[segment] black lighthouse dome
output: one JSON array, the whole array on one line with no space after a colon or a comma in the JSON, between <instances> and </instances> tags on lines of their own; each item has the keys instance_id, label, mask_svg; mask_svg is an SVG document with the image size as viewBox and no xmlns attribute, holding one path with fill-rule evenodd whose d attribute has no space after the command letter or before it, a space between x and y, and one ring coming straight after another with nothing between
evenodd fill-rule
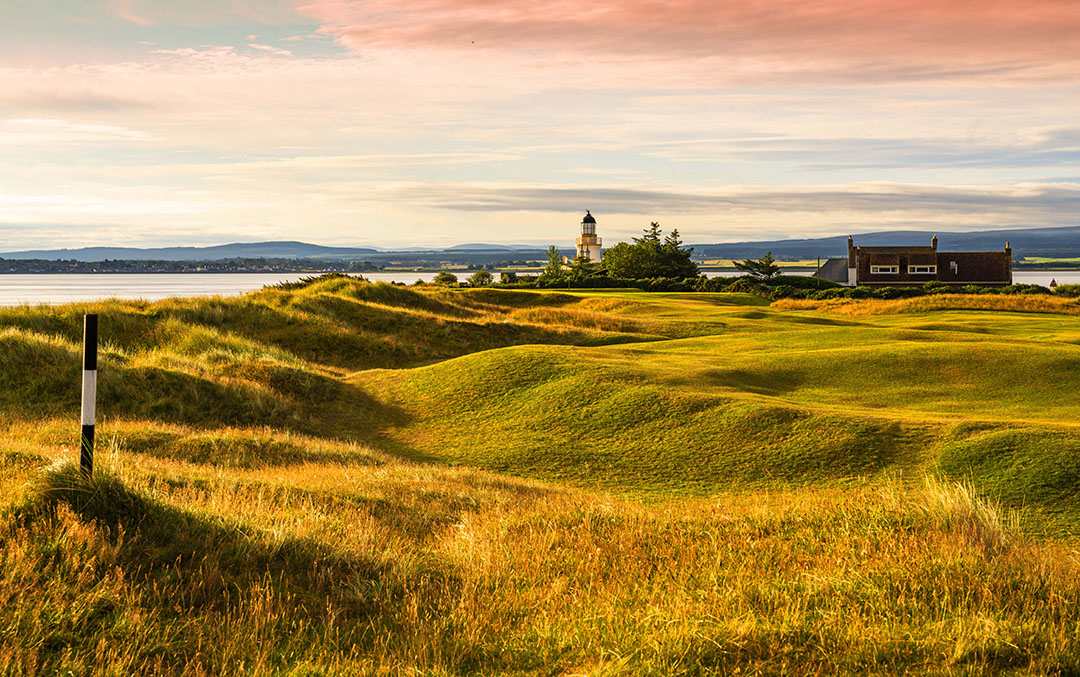
<instances>
[{"instance_id":1,"label":"black lighthouse dome","mask_svg":"<svg viewBox=\"0 0 1080 677\"><path fill-rule=\"evenodd\" d=\"M583 219L582 223L594 224L596 223L595 218L591 215L590 211L586 210L588 211Z\"/></svg>"}]
</instances>

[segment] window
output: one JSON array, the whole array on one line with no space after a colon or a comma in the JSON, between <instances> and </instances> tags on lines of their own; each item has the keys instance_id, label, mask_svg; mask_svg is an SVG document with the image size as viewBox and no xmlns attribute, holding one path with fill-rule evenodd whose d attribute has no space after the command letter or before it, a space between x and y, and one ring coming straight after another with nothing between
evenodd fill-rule
<instances>
[{"instance_id":1,"label":"window","mask_svg":"<svg viewBox=\"0 0 1080 677\"><path fill-rule=\"evenodd\" d=\"M908 265L908 274L937 274L937 265Z\"/></svg>"},{"instance_id":2,"label":"window","mask_svg":"<svg viewBox=\"0 0 1080 677\"><path fill-rule=\"evenodd\" d=\"M871 274L897 274L899 270L899 266L875 266L871 265Z\"/></svg>"}]
</instances>

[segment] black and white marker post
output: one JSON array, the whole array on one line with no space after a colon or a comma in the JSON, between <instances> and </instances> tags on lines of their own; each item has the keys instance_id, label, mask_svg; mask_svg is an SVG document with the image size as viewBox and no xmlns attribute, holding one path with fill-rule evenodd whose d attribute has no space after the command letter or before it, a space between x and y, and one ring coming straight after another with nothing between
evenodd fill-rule
<instances>
[{"instance_id":1,"label":"black and white marker post","mask_svg":"<svg viewBox=\"0 0 1080 677\"><path fill-rule=\"evenodd\" d=\"M96 407L97 361L98 319L97 314L85 314L84 319L84 336L82 396L81 444L80 465L82 472L87 476L91 476L93 469L94 440Z\"/></svg>"}]
</instances>

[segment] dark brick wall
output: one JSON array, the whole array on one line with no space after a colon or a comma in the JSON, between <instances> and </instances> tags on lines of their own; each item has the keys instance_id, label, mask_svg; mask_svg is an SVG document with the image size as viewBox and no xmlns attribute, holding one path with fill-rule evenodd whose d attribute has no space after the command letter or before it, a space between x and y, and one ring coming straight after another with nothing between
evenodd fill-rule
<instances>
[{"instance_id":1,"label":"dark brick wall","mask_svg":"<svg viewBox=\"0 0 1080 677\"><path fill-rule=\"evenodd\" d=\"M928 247L894 248L860 248L854 250L856 262L858 284L871 286L882 285L916 286L936 280L951 284L1003 285L1011 283L1011 252L937 252ZM909 273L909 266L921 266L937 265L937 273L919 274ZM896 266L899 271L894 274L871 274L872 266Z\"/></svg>"}]
</instances>

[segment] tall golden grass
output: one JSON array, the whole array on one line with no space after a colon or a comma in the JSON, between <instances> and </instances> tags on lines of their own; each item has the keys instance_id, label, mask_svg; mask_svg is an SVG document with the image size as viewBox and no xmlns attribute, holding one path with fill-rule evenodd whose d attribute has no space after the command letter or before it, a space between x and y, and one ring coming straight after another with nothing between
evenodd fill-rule
<instances>
[{"instance_id":1,"label":"tall golden grass","mask_svg":"<svg viewBox=\"0 0 1080 677\"><path fill-rule=\"evenodd\" d=\"M782 299L774 302L771 307L782 310L822 310L848 315L881 315L907 313L922 313L945 310L975 310L1080 315L1080 299L1062 298L1045 295L998 295L936 294L906 299L830 299L826 300Z\"/></svg>"},{"instance_id":2,"label":"tall golden grass","mask_svg":"<svg viewBox=\"0 0 1080 677\"><path fill-rule=\"evenodd\" d=\"M322 443L332 462L281 457L272 467L233 467L132 452L122 438L155 425L130 423L108 429L101 474L87 485L70 466L54 466L41 477L27 462L14 465L27 490L0 510L0 662L5 674L506 674L899 673L1067 673L1080 667L1075 634L1080 618L1080 563L1074 550L1025 540L1003 513L967 487L939 481L908 487L893 478L842 486L729 493L704 499L641 502L470 470L410 463L358 445ZM43 442L23 450L43 464L70 454ZM201 439L206 433L168 425L160 434Z\"/></svg>"}]
</instances>

